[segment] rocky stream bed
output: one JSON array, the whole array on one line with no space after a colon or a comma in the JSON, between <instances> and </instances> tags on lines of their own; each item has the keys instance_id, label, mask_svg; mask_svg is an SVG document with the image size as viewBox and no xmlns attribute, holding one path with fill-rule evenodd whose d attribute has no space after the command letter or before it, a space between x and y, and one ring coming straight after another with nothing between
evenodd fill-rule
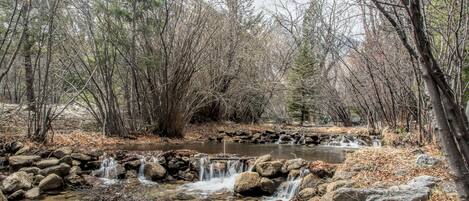
<instances>
[{"instance_id":1,"label":"rocky stream bed","mask_svg":"<svg viewBox=\"0 0 469 201\"><path fill-rule=\"evenodd\" d=\"M336 165L318 161L308 161L300 158L282 159L268 154L257 157L233 154L224 154L222 150L217 154L205 154L190 150L149 151L97 150L92 148L84 149L75 149L71 147L50 148L44 147L32 147L17 141L2 144L0 163L2 163L0 179L2 183L0 201L5 200L273 200L333 200L337 201L360 200L428 200L432 187L438 182L438 178L427 176L421 176L411 179L405 184L389 187L362 188L356 185L348 172L336 172ZM276 134L266 132L248 134L240 133L236 134L220 133L220 135L226 135L241 143L265 143L276 142L281 144L287 141L307 145L329 141L334 142L340 139L342 143L364 143L360 146L373 145L375 138L346 137L338 138L329 136L324 138L295 134L290 135L283 133ZM433 165L435 159L427 157L419 159L422 164Z\"/></svg>"}]
</instances>

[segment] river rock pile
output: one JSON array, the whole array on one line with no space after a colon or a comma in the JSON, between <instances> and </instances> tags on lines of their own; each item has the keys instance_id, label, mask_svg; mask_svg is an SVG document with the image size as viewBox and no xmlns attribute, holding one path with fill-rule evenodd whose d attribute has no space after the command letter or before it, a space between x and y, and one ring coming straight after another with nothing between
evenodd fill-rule
<instances>
[{"instance_id":1,"label":"river rock pile","mask_svg":"<svg viewBox=\"0 0 469 201\"><path fill-rule=\"evenodd\" d=\"M282 188L280 185L285 185L286 180L291 182L298 181L296 182L302 181L294 188L298 188L302 200L307 199L320 194L319 187L322 184L326 183L329 178L334 174L335 166L324 166L321 168L315 168L311 163L299 158L298 159L284 160L272 160L272 155L267 155L259 157L255 160L254 165L251 171L246 172L239 174L236 178L234 186L234 192L242 196L271 196L277 189Z\"/></svg>"},{"instance_id":2,"label":"river rock pile","mask_svg":"<svg viewBox=\"0 0 469 201\"><path fill-rule=\"evenodd\" d=\"M99 168L100 164L99 158L103 152L96 152L84 153L74 152L70 147L63 147L55 150L41 149L37 149L27 146L20 142L4 143L0 152L1 156L0 161L2 161L2 174L0 177L2 184L2 193L7 196L7 200L33 199L37 199L40 195L61 190L68 186L83 186L88 184L86 176L82 176L88 174L94 169Z\"/></svg>"},{"instance_id":3,"label":"river rock pile","mask_svg":"<svg viewBox=\"0 0 469 201\"><path fill-rule=\"evenodd\" d=\"M145 162L142 167L141 155L119 151L112 154L105 154L101 151L82 151L74 150L69 147L63 147L56 149L50 149L44 148L38 149L27 146L20 142L3 143L0 151L0 155L1 170L0 179L2 186L0 193L0 201L5 200L38 199L41 195L64 190L68 187L83 187L100 185L104 182L98 177L108 177L111 179L126 179L137 178L141 168L143 168L144 179L155 181L173 181L177 180L192 181L197 179L197 170L194 166L195 161L191 159L195 152L189 151L170 151L156 154L158 155L153 161Z\"/></svg>"},{"instance_id":4,"label":"river rock pile","mask_svg":"<svg viewBox=\"0 0 469 201\"><path fill-rule=\"evenodd\" d=\"M342 143L355 143L361 146L372 146L374 140L379 140L378 136L362 135L348 135L312 133L307 133L284 131L265 130L261 131L248 131L241 130L237 131L219 131L219 134L216 136L212 136L207 139L210 141L221 141L224 139L230 139L234 142L241 143L264 144L272 143L285 144L291 144L312 145L310 146L319 145L331 145L338 146Z\"/></svg>"}]
</instances>

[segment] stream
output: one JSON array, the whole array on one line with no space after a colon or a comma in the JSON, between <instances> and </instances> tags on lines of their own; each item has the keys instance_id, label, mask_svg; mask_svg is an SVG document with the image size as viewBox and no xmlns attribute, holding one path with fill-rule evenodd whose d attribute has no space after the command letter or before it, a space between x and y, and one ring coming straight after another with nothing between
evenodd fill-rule
<instances>
[{"instance_id":1,"label":"stream","mask_svg":"<svg viewBox=\"0 0 469 201\"><path fill-rule=\"evenodd\" d=\"M127 144L109 148L109 150L119 150L134 151L146 153L150 153L154 151L163 151L187 149L194 150L200 153L209 154L198 159L198 177L201 181L177 183L159 183L148 180L143 174L144 168L144 164L148 162L157 162L157 156L141 157L141 165L137 172L137 179L129 180L118 180L116 173L116 161L111 157L103 158L101 168L95 171L96 175L100 175L103 185L100 189L111 189L116 187L128 190L133 189L133 191L122 193L143 200L223 200L284 201L291 200L298 193L303 177L309 173L309 169L302 169L300 174L294 177L289 177L281 183L272 196L266 196L258 198L236 198L234 195L234 185L237 176L244 172L251 171L253 165L244 160L238 160L238 157L258 157L269 153L273 159L291 159L300 158L310 161L322 160L328 163L341 163L345 160L346 152L355 150L360 148L353 144L339 144L338 146L322 145L310 147L292 144L252 144L230 143L188 143L184 144L169 144L163 145L141 144ZM81 197L86 197L90 193L73 191L65 193L65 195L51 196L45 200L82 200ZM209 155L222 154L230 155L229 160L214 161Z\"/></svg>"}]
</instances>

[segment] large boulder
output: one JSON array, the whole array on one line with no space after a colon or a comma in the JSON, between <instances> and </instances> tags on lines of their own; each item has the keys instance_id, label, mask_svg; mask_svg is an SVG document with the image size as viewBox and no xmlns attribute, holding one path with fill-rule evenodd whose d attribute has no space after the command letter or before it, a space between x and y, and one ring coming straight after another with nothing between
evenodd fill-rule
<instances>
[{"instance_id":1,"label":"large boulder","mask_svg":"<svg viewBox=\"0 0 469 201\"><path fill-rule=\"evenodd\" d=\"M256 172L258 172L260 176L266 177L273 178L277 176L281 173L282 166L283 166L282 162L278 161L270 161L266 162L263 162L256 164L255 169L256 167Z\"/></svg>"},{"instance_id":2,"label":"large boulder","mask_svg":"<svg viewBox=\"0 0 469 201\"><path fill-rule=\"evenodd\" d=\"M263 192L268 195L272 195L276 190L277 186L278 187L275 182L267 178L263 177L260 181L260 187L262 191Z\"/></svg>"},{"instance_id":3,"label":"large boulder","mask_svg":"<svg viewBox=\"0 0 469 201\"><path fill-rule=\"evenodd\" d=\"M162 179L165 177L167 171L166 170L164 167L157 163L148 163L144 165L144 175L146 179L151 179L149 180L156 181Z\"/></svg>"},{"instance_id":4,"label":"large boulder","mask_svg":"<svg viewBox=\"0 0 469 201\"><path fill-rule=\"evenodd\" d=\"M54 190L62 187L63 185L63 181L61 177L56 174L52 173L47 176L40 182L38 186L40 190L41 191L45 191Z\"/></svg>"},{"instance_id":5,"label":"large boulder","mask_svg":"<svg viewBox=\"0 0 469 201\"><path fill-rule=\"evenodd\" d=\"M254 172L245 172L240 174L236 177L236 178L234 186L234 191L244 196L258 196L262 193L260 193L260 188L261 178L258 173Z\"/></svg>"},{"instance_id":6,"label":"large boulder","mask_svg":"<svg viewBox=\"0 0 469 201\"><path fill-rule=\"evenodd\" d=\"M425 167L432 167L439 163L439 160L429 155L425 154L419 154L421 155L417 156L416 163L418 166Z\"/></svg>"},{"instance_id":7,"label":"large boulder","mask_svg":"<svg viewBox=\"0 0 469 201\"><path fill-rule=\"evenodd\" d=\"M41 159L41 157L36 155L16 155L18 156L13 156L9 157L9 164L14 168L19 168L32 165L35 162Z\"/></svg>"},{"instance_id":8,"label":"large boulder","mask_svg":"<svg viewBox=\"0 0 469 201\"><path fill-rule=\"evenodd\" d=\"M14 173L10 175L2 181L3 189L6 192L14 192L21 189L26 189L26 190L31 188L33 180L32 179L32 175L22 171L20 171Z\"/></svg>"},{"instance_id":9,"label":"large boulder","mask_svg":"<svg viewBox=\"0 0 469 201\"><path fill-rule=\"evenodd\" d=\"M37 162L36 161L36 166L42 169L43 168L47 168L53 166L59 165L60 161L58 159L54 158L50 158L48 159L44 159Z\"/></svg>"},{"instance_id":10,"label":"large boulder","mask_svg":"<svg viewBox=\"0 0 469 201\"><path fill-rule=\"evenodd\" d=\"M46 168L39 171L39 174L46 176L50 174L55 174L63 177L69 174L70 169L71 169L70 165L64 163L60 163L62 164Z\"/></svg>"},{"instance_id":11,"label":"large boulder","mask_svg":"<svg viewBox=\"0 0 469 201\"><path fill-rule=\"evenodd\" d=\"M73 151L70 147L62 147L57 149L53 152L53 156L55 156L57 158L63 158L64 156L71 155Z\"/></svg>"}]
</instances>

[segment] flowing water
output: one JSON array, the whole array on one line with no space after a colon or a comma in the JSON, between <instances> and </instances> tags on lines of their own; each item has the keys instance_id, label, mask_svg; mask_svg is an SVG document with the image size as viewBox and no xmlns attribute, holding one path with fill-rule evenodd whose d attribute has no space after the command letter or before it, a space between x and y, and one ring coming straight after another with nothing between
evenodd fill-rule
<instances>
[{"instance_id":1,"label":"flowing water","mask_svg":"<svg viewBox=\"0 0 469 201\"><path fill-rule=\"evenodd\" d=\"M251 168L247 166L244 161L240 160L212 160L207 157L203 157L199 159L199 175L200 181L188 184L182 186L182 188L191 192L197 192L203 195L208 195L215 192L224 191L232 192L233 190L236 176L243 172L250 170Z\"/></svg>"},{"instance_id":2,"label":"flowing water","mask_svg":"<svg viewBox=\"0 0 469 201\"><path fill-rule=\"evenodd\" d=\"M300 187L303 177L310 173L308 169L302 169L300 173L297 177L288 177L287 181L282 183L279 188L275 193L273 197L267 197L266 200L271 201L280 201L278 200L287 201L293 199L300 189Z\"/></svg>"},{"instance_id":3,"label":"flowing water","mask_svg":"<svg viewBox=\"0 0 469 201\"><path fill-rule=\"evenodd\" d=\"M113 184L117 182L117 172L116 168L117 166L117 162L112 157L108 157L104 156L106 157L102 160L100 169L96 170L92 172L92 175L96 176L100 178L104 181L105 184Z\"/></svg>"}]
</instances>

